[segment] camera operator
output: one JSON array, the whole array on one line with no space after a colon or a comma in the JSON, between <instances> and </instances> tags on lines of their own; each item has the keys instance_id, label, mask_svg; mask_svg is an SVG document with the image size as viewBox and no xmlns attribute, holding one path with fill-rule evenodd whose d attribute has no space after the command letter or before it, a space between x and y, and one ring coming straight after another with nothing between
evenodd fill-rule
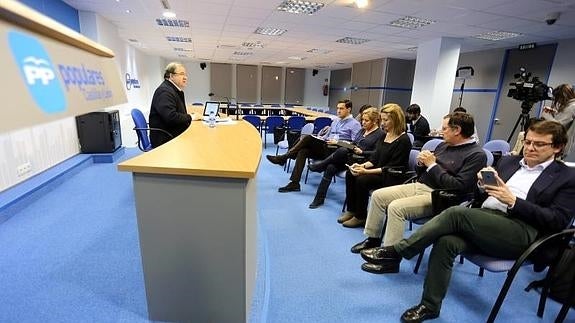
<instances>
[{"instance_id":1,"label":"camera operator","mask_svg":"<svg viewBox=\"0 0 575 323\"><path fill-rule=\"evenodd\" d=\"M563 160L573 151L573 143L575 139L575 125L573 125L575 118L575 92L572 85L565 84L561 84L554 89L552 93L553 95L553 101L551 107L547 106L544 107L541 117L547 120L553 120L562 124L567 130L568 141L563 154Z\"/></svg>"}]
</instances>

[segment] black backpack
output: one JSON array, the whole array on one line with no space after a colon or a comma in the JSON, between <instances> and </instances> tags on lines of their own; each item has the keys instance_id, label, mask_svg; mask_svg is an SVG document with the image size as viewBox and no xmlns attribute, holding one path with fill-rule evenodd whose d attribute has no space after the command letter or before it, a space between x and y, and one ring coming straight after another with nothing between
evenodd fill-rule
<instances>
[{"instance_id":1,"label":"black backpack","mask_svg":"<svg viewBox=\"0 0 575 323\"><path fill-rule=\"evenodd\" d=\"M575 249L573 246L569 246L564 252L556 266L554 274L548 278L550 286L549 293L549 297L563 304L570 300L573 308L575 293L571 294L571 290L575 277ZM532 281L525 289L526 292L534 288L542 288L547 280L543 279L542 280Z\"/></svg>"}]
</instances>

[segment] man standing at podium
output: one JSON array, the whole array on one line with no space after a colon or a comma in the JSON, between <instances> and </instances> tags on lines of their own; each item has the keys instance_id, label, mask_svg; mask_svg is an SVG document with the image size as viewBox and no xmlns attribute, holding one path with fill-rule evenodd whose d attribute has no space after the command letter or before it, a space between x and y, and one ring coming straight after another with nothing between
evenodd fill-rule
<instances>
[{"instance_id":1,"label":"man standing at podium","mask_svg":"<svg viewBox=\"0 0 575 323\"><path fill-rule=\"evenodd\" d=\"M185 67L181 63L173 62L167 65L164 75L164 80L155 91L152 100L149 118L149 124L150 128L157 128L165 131L154 130L150 131L151 146L155 148L169 141L186 130L192 121L192 116L187 113L183 89L187 84L187 75Z\"/></svg>"}]
</instances>

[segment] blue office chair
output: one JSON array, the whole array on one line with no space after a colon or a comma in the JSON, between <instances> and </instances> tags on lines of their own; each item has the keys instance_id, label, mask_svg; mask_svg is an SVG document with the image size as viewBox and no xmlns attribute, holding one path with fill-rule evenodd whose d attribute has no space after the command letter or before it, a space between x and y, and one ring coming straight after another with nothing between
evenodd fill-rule
<instances>
[{"instance_id":1,"label":"blue office chair","mask_svg":"<svg viewBox=\"0 0 575 323\"><path fill-rule=\"evenodd\" d=\"M267 134L273 134L275 128L284 126L284 120L282 116L268 116L265 122L265 131L263 131L264 135L264 147L266 147L267 143Z\"/></svg>"},{"instance_id":2,"label":"blue office chair","mask_svg":"<svg viewBox=\"0 0 575 323\"><path fill-rule=\"evenodd\" d=\"M244 117L243 115L243 120L247 121L248 122L258 129L258 133L259 131L261 136L261 133L262 130L261 125L261 120L260 116L254 115L245 115Z\"/></svg>"},{"instance_id":3,"label":"blue office chair","mask_svg":"<svg viewBox=\"0 0 575 323\"><path fill-rule=\"evenodd\" d=\"M162 129L156 128L149 128L143 113L139 109L135 108L131 110L131 114L135 127L132 129L136 131L138 139L138 148L142 151L146 152L153 149L148 135L148 131L160 131L166 134L173 139L173 136L168 132Z\"/></svg>"},{"instance_id":4,"label":"blue office chair","mask_svg":"<svg viewBox=\"0 0 575 323\"><path fill-rule=\"evenodd\" d=\"M301 130L304 126L306 124L306 120L305 117L301 116L290 116L287 121L287 125L288 129L293 130Z\"/></svg>"},{"instance_id":5,"label":"blue office chair","mask_svg":"<svg viewBox=\"0 0 575 323\"><path fill-rule=\"evenodd\" d=\"M414 141L414 135L412 133L408 132L406 133L409 138L412 145L413 145Z\"/></svg>"},{"instance_id":6,"label":"blue office chair","mask_svg":"<svg viewBox=\"0 0 575 323\"><path fill-rule=\"evenodd\" d=\"M494 158L494 163L497 163L500 158L505 155L509 154L510 148L510 146L508 142L504 140L500 140L496 139L485 143L483 146L484 149L489 150L492 154Z\"/></svg>"},{"instance_id":7,"label":"blue office chair","mask_svg":"<svg viewBox=\"0 0 575 323\"><path fill-rule=\"evenodd\" d=\"M421 148L421 150L428 150L432 152L434 152L436 148L439 144L443 142L443 141L444 140L435 138L436 139L432 139L423 144L423 145Z\"/></svg>"},{"instance_id":8,"label":"blue office chair","mask_svg":"<svg viewBox=\"0 0 575 323\"><path fill-rule=\"evenodd\" d=\"M322 129L327 126L331 126L332 122L333 122L331 118L329 117L318 117L314 120L313 125L314 123L314 129L313 133L316 134Z\"/></svg>"},{"instance_id":9,"label":"blue office chair","mask_svg":"<svg viewBox=\"0 0 575 323\"><path fill-rule=\"evenodd\" d=\"M485 148L483 148L484 151L486 155L487 159L486 166L492 166L494 162L494 157L492 153L488 150Z\"/></svg>"},{"instance_id":10,"label":"blue office chair","mask_svg":"<svg viewBox=\"0 0 575 323\"><path fill-rule=\"evenodd\" d=\"M483 254L466 252L462 255L471 262L480 267L479 275L483 277L483 269L493 272L507 272L507 277L493 306L487 321L490 323L494 322L515 277L522 266L531 265L530 257L543 246L553 246L559 249L555 257L548 263L549 269L546 274L546 278L551 277L554 272L554 268L560 259L563 253L561 248L566 248L569 242L575 233L575 229L567 229L551 235L544 236L533 243L520 257L515 260L503 259L488 256ZM538 317L542 318L548 293L548 286L544 286L544 290L541 293L537 314ZM562 309L558 317L561 316L564 309Z\"/></svg>"}]
</instances>

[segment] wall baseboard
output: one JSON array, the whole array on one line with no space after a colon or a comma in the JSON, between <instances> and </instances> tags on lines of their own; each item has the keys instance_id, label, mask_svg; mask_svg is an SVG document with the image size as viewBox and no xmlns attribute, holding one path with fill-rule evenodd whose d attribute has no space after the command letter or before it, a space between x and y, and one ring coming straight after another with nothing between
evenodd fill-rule
<instances>
[{"instance_id":1,"label":"wall baseboard","mask_svg":"<svg viewBox=\"0 0 575 323\"><path fill-rule=\"evenodd\" d=\"M0 192L0 225L19 211L34 201L40 198L55 187L68 179L87 167L95 163L112 163L125 153L125 148L122 146L112 153L100 154L79 154L72 157L4 191Z\"/></svg>"}]
</instances>

